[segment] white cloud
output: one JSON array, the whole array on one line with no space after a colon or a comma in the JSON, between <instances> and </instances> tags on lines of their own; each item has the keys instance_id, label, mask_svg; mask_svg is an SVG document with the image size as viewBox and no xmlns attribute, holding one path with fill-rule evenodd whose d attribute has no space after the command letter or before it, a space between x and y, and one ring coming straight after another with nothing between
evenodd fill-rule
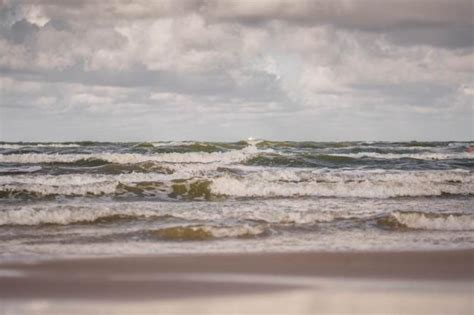
<instances>
[{"instance_id":1,"label":"white cloud","mask_svg":"<svg viewBox=\"0 0 474 315\"><path fill-rule=\"evenodd\" d=\"M407 2L387 1L387 11L376 7L370 0L325 2L309 1L233 1L229 2L203 1L66 2L40 1L33 5L9 2L0 7L0 64L2 106L12 117L1 122L9 127L1 136L10 139L28 139L28 130L19 130L15 121L23 121L39 109L47 117L33 124L52 123L61 117L73 117L87 126L93 123L92 117L114 116L103 121L102 128L112 128L132 118L137 122L124 137L146 139L150 129L162 133L165 128L177 129L163 134L179 138L216 136L215 125L225 126L219 137L235 138L237 128L254 130L254 136L278 138L312 138L311 123L323 139L333 139L337 124L354 128L353 133L339 132L339 136L368 137L366 133L356 127L357 123L374 125L363 130L380 130L380 138L398 138L398 130L375 127L382 121L394 124L402 117L406 120L428 121L431 129L443 114L459 122L458 137L469 137L466 114L472 114L474 51L464 35L463 27L471 23L462 9L467 4L460 0L450 7L442 3L414 2L432 11L422 14ZM419 36L419 28L439 33L436 38ZM434 131L428 129L418 137L431 137ZM293 123L301 114L306 125ZM75 137L79 129L73 129L68 136ZM289 133L289 125L297 129Z\"/></svg>"}]
</instances>

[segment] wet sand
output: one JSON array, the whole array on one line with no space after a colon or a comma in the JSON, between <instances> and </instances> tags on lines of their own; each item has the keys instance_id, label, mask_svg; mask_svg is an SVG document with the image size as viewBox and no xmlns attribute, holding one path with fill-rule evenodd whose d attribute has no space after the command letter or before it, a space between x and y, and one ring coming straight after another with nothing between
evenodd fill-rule
<instances>
[{"instance_id":1,"label":"wet sand","mask_svg":"<svg viewBox=\"0 0 474 315\"><path fill-rule=\"evenodd\" d=\"M65 312L83 314L93 313L98 309L125 313L152 313L159 306L165 308L167 313L184 312L216 313L225 312L250 313L260 312L293 313L310 313L317 310L327 313L339 312L360 313L380 312L391 313L416 313L424 309L429 313L473 313L474 271L474 250L455 250L451 251L325 253L228 254L157 256L50 260L33 263L0 263L0 304L5 314L23 313L28 314L58 313ZM44 313L28 307L39 301L50 301ZM283 303L281 298L292 297L295 304ZM234 305L233 309L224 308L228 305ZM81 305L76 311L79 300Z\"/></svg>"}]
</instances>

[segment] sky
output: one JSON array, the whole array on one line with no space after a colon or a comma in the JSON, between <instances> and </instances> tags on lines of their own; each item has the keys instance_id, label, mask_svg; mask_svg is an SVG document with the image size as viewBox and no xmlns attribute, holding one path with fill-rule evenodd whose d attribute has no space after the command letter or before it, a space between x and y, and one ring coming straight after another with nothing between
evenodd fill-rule
<instances>
[{"instance_id":1,"label":"sky","mask_svg":"<svg viewBox=\"0 0 474 315\"><path fill-rule=\"evenodd\" d=\"M0 0L0 141L130 141L185 140L233 141L249 137L278 140L303 140L326 141L365 140L404 141L413 140L474 140L474 0L414 0L252 1L214 0L152 1L64 1L56 0L22 1Z\"/></svg>"}]
</instances>

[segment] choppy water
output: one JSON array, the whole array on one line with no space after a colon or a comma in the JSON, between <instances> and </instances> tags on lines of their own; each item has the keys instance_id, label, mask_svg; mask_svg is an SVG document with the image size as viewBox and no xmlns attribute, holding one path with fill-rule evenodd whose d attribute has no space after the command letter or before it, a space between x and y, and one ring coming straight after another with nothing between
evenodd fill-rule
<instances>
[{"instance_id":1,"label":"choppy water","mask_svg":"<svg viewBox=\"0 0 474 315\"><path fill-rule=\"evenodd\" d=\"M469 152L470 142L374 142L296 142L242 141L233 143L176 142L132 143L0 143L0 259L14 259L70 255L137 254L175 253L180 252L324 250L464 248L474 246L474 153Z\"/></svg>"}]
</instances>

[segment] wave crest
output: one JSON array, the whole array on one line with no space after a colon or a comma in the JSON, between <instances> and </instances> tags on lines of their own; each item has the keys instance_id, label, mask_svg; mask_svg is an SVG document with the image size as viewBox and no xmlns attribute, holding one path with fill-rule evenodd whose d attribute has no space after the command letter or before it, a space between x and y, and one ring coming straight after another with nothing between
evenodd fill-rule
<instances>
[{"instance_id":1,"label":"wave crest","mask_svg":"<svg viewBox=\"0 0 474 315\"><path fill-rule=\"evenodd\" d=\"M119 196L126 195L167 197L192 200L197 199L214 200L224 197L260 197L264 198L309 196L324 197L344 197L385 198L411 196L474 195L474 176L470 172L458 171L422 171L400 172L376 171L308 171L293 169L276 169L260 170L244 169L239 173L218 170L199 172L192 168L195 172L187 171L176 171L170 174L164 173L134 173L114 175L92 174L74 174L37 176L33 175L0 176L0 198L18 198L22 199L35 198L43 196L99 196L104 195Z\"/></svg>"},{"instance_id":2,"label":"wave crest","mask_svg":"<svg viewBox=\"0 0 474 315\"><path fill-rule=\"evenodd\" d=\"M439 196L445 194L474 194L474 179L472 175L461 172L427 172L421 171L392 173L386 172L377 173L373 172L296 172L288 170L277 171L263 171L245 176L234 176L229 174L213 179L210 188L213 194L237 197L288 197L307 196L384 198L408 196Z\"/></svg>"},{"instance_id":3,"label":"wave crest","mask_svg":"<svg viewBox=\"0 0 474 315\"><path fill-rule=\"evenodd\" d=\"M396 229L411 229L434 230L456 231L459 230L474 230L474 215L454 213L440 213L418 212L407 212L397 211L377 221L378 225L385 228Z\"/></svg>"},{"instance_id":4,"label":"wave crest","mask_svg":"<svg viewBox=\"0 0 474 315\"><path fill-rule=\"evenodd\" d=\"M95 223L104 223L130 219L147 218L152 218L157 219L170 217L170 215L160 215L156 212L149 210L139 210L127 209L123 210L111 209L107 207L102 207L98 205L93 208L69 205L67 206L58 206L54 208L39 208L24 206L14 210L4 211L0 211L0 226L9 225L28 225L28 226L49 224L47 225L64 225L84 223L92 224Z\"/></svg>"},{"instance_id":5,"label":"wave crest","mask_svg":"<svg viewBox=\"0 0 474 315\"><path fill-rule=\"evenodd\" d=\"M130 153L109 153L87 154L50 154L38 153L16 154L0 155L0 162L7 163L32 164L33 163L76 163L82 161L97 160L104 161L108 163L120 163L122 164L148 162L150 161L168 163L208 163L219 162L223 164L239 162L245 160L251 156L262 151L253 146L248 146L240 150L234 150L223 152L197 152L175 153L146 154Z\"/></svg>"},{"instance_id":6,"label":"wave crest","mask_svg":"<svg viewBox=\"0 0 474 315\"><path fill-rule=\"evenodd\" d=\"M268 232L264 226L253 226L249 225L233 226L215 226L197 225L195 226L179 226L163 228L151 231L150 234L157 238L169 241L200 241L224 238L252 238L265 235Z\"/></svg>"}]
</instances>

